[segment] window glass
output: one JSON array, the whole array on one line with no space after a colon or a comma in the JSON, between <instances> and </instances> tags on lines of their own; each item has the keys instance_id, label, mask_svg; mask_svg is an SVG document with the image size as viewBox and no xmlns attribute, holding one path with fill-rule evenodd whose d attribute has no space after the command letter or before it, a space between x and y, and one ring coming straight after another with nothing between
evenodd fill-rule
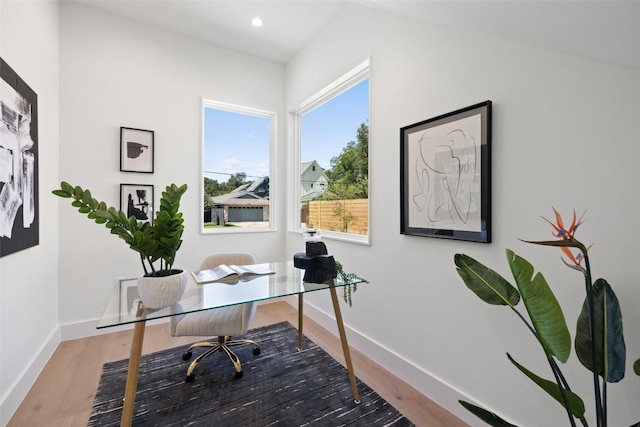
<instances>
[{"instance_id":1,"label":"window glass","mask_svg":"<svg viewBox=\"0 0 640 427\"><path fill-rule=\"evenodd\" d=\"M271 228L272 200L269 183L272 178L271 155L273 148L275 114L258 110L205 100L203 104L203 232L227 232L260 231Z\"/></svg>"},{"instance_id":2,"label":"window glass","mask_svg":"<svg viewBox=\"0 0 640 427\"><path fill-rule=\"evenodd\" d=\"M341 238L368 243L369 227L369 181L368 177L369 137L369 79L367 62L305 103L295 114L298 127L299 172L300 186L298 210L300 229L313 228L321 230L323 236Z\"/></svg>"}]
</instances>

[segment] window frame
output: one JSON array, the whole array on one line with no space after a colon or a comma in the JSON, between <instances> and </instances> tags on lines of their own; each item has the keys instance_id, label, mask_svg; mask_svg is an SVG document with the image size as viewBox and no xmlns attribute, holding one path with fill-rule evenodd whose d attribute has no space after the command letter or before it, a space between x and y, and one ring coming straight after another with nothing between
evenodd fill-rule
<instances>
[{"instance_id":1,"label":"window frame","mask_svg":"<svg viewBox=\"0 0 640 427\"><path fill-rule=\"evenodd\" d=\"M201 174L200 185L200 234L208 235L211 234L233 234L273 232L277 231L276 210L276 180L276 157L277 113L265 110L202 98L201 103L201 159L200 170ZM204 211L204 202L205 154L206 150L205 133L205 128L206 124L205 113L206 108L212 108L229 112L269 119L269 217L268 226L264 227L245 227L205 228L203 215Z\"/></svg>"},{"instance_id":2,"label":"window frame","mask_svg":"<svg viewBox=\"0 0 640 427\"><path fill-rule=\"evenodd\" d=\"M292 126L292 139L293 143L292 158L294 185L289 193L293 195L288 201L290 208L290 214L289 231L302 234L305 230L301 225L301 214L300 210L301 186L300 178L301 170L301 121L303 115L322 105L350 89L365 80L369 78L369 112L367 120L370 130L371 126L370 116L371 104L370 99L371 85L370 58L363 62L322 89L314 94L290 111L289 115ZM359 244L370 245L371 233L371 174L369 174L368 193L368 231L366 235L325 230L319 229L323 238L338 240ZM369 171L371 163L369 156Z\"/></svg>"}]
</instances>

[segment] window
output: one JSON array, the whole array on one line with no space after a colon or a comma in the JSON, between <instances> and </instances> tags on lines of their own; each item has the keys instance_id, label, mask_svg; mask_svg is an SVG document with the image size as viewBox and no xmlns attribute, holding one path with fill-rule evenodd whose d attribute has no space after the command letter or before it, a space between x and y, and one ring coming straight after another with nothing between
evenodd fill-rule
<instances>
[{"instance_id":1,"label":"window","mask_svg":"<svg viewBox=\"0 0 640 427\"><path fill-rule=\"evenodd\" d=\"M207 100L203 100L203 177L202 196L203 204L202 233L266 231L273 228L271 220L273 216L273 193L269 182L273 178L272 155L275 144L275 114L269 112Z\"/></svg>"},{"instance_id":2,"label":"window","mask_svg":"<svg viewBox=\"0 0 640 427\"><path fill-rule=\"evenodd\" d=\"M368 60L302 104L293 114L296 143L296 159L299 184L293 205L294 229L316 228L322 231L323 236L363 243L369 243L369 181L368 177L369 157L368 139L369 129L369 62Z\"/></svg>"}]
</instances>

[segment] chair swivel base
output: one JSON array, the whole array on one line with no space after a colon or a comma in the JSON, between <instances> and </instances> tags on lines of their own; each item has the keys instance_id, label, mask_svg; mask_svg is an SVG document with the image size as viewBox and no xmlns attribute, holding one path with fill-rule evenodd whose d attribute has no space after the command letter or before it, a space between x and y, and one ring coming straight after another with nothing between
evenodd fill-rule
<instances>
[{"instance_id":1,"label":"chair swivel base","mask_svg":"<svg viewBox=\"0 0 640 427\"><path fill-rule=\"evenodd\" d=\"M193 382L195 377L194 371L199 362L218 352L223 352L226 354L233 364L236 372L234 378L241 378L243 374L241 363L237 355L229 347L240 345L250 344L256 346L253 350L253 355L259 355L261 351L259 345L256 341L244 339L240 340L229 340L229 337L223 336L218 338L218 342L198 342L191 345L185 354L183 354L183 360L189 360L192 356L192 350L197 347L205 347L210 349L200 355L189 365L185 379L186 382Z\"/></svg>"}]
</instances>

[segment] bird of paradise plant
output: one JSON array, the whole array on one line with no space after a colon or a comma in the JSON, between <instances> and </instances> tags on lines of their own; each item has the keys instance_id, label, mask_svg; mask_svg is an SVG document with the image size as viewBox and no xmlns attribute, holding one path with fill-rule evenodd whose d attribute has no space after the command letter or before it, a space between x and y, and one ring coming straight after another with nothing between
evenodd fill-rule
<instances>
[{"instance_id":1,"label":"bird of paradise plant","mask_svg":"<svg viewBox=\"0 0 640 427\"><path fill-rule=\"evenodd\" d=\"M507 260L518 289L497 273L469 256L457 253L454 258L458 273L468 288L488 304L509 306L522 321L540 344L554 377L553 381L540 377L520 364L507 353L508 359L523 373L565 408L571 426L576 427L576 419L585 427L589 426L585 413L584 401L570 387L557 362L566 363L571 351L571 338L561 307L541 272L534 275L534 267L526 260L507 248ZM584 214L578 218L574 210L571 224L567 229L560 214L554 209L555 223L543 217L553 228L555 240L535 241L523 241L538 245L559 247L565 256L562 260L567 266L582 273L584 277L586 296L578 319L575 337L575 349L579 362L593 373L596 427L607 427L607 383L619 382L625 375L626 349L624 340L622 316L618 300L612 288L606 280L601 278L592 283L589 248L575 238L575 233L583 221ZM515 427L496 414L465 401L459 401L464 407L491 426L498 427ZM516 308L521 299L524 303L529 320ZM635 373L640 376L640 358L633 365ZM639 422L631 427L640 427Z\"/></svg>"}]
</instances>

